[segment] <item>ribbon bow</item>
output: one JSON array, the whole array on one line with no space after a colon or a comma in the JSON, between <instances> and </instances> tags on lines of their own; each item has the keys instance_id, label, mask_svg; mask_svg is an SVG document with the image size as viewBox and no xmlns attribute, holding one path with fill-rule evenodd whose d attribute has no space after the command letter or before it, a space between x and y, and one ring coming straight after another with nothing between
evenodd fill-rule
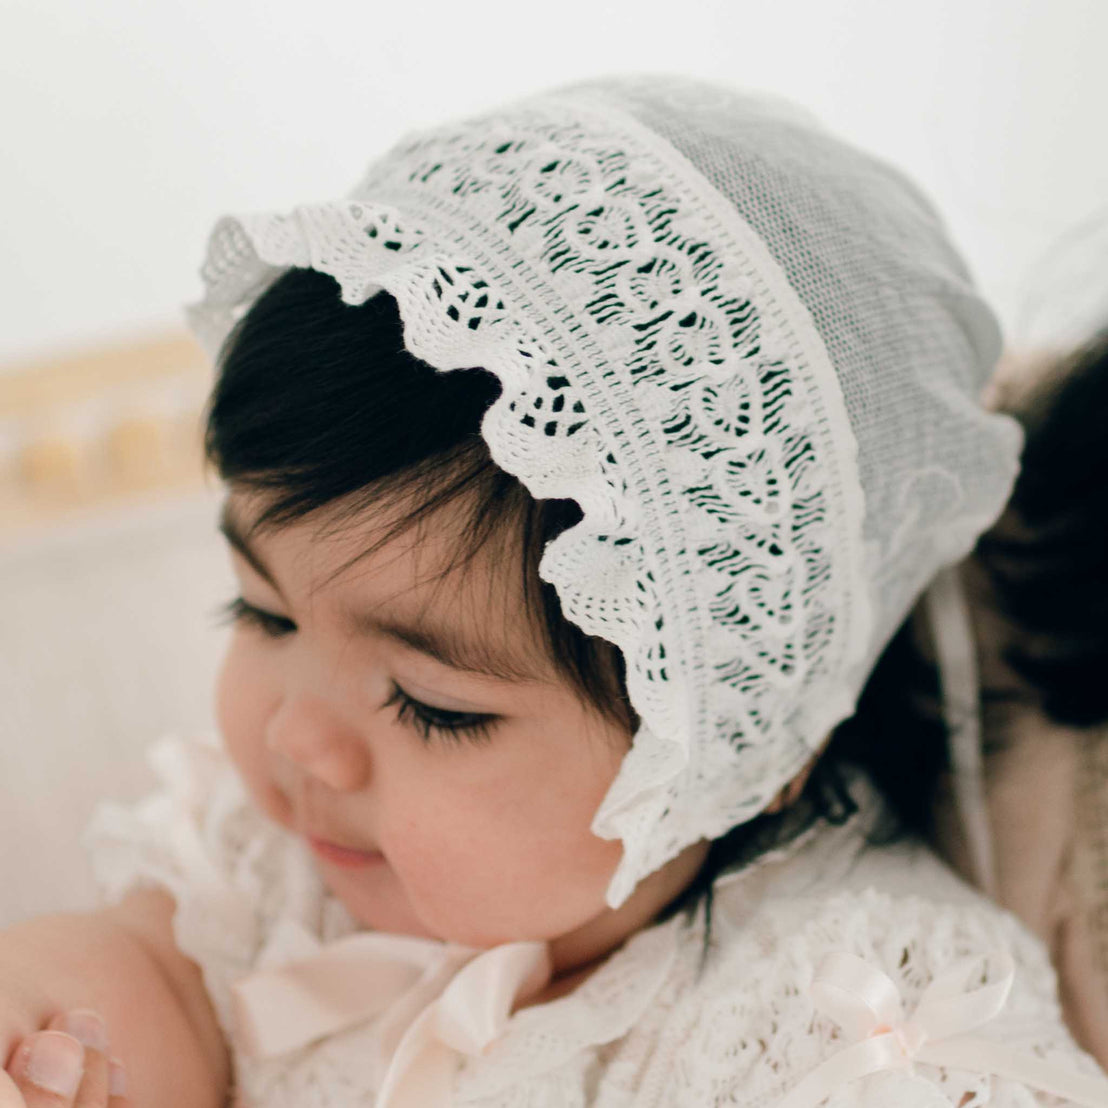
<instances>
[{"instance_id":1,"label":"ribbon bow","mask_svg":"<svg viewBox=\"0 0 1108 1108\"><path fill-rule=\"evenodd\" d=\"M378 1108L447 1108L452 1102L453 1078L458 1055L478 1056L502 1033L515 1001L536 994L552 976L549 955L546 943L520 942L493 948L466 965L453 979L439 998L425 1009L408 1028L394 1054L375 1103Z\"/></svg>"},{"instance_id":2,"label":"ribbon bow","mask_svg":"<svg viewBox=\"0 0 1108 1108\"><path fill-rule=\"evenodd\" d=\"M278 1056L360 1023L377 1019L378 1066L385 1070L376 1108L447 1108L451 1104L454 1069L459 1055L477 1056L501 1034L516 1003L537 993L550 980L551 968L547 944L539 942L508 943L483 952L454 944L375 933L357 933L324 945L293 920L283 920L258 960L259 969L235 982L231 989L237 1037L245 1054L259 1059Z\"/></svg>"},{"instance_id":3,"label":"ribbon bow","mask_svg":"<svg viewBox=\"0 0 1108 1108\"><path fill-rule=\"evenodd\" d=\"M837 951L823 960L810 991L818 1012L834 1020L854 1043L821 1063L784 1097L777 1108L814 1108L844 1084L884 1070L910 1068L914 1062L1003 1077L1090 1108L1108 1108L1108 1080L1073 1072L1003 1045L967 1034L993 1019L1004 1008L1014 980L1014 965L1009 954L999 951L986 957L965 960L929 984L910 1018L905 1017L902 1000L894 982L887 975L855 955ZM992 966L994 974L982 973L984 961Z\"/></svg>"}]
</instances>

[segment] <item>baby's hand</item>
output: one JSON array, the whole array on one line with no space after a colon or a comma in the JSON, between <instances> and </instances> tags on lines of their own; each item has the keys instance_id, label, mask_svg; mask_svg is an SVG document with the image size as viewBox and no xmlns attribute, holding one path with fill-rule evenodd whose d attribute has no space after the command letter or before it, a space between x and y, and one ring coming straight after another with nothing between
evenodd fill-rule
<instances>
[{"instance_id":1,"label":"baby's hand","mask_svg":"<svg viewBox=\"0 0 1108 1108\"><path fill-rule=\"evenodd\" d=\"M31 1034L16 1047L6 1070L0 1073L0 1108L129 1108L123 1066L118 1060L109 1057L109 1042L104 1020L88 1008L58 1014L50 1020L45 1029Z\"/></svg>"}]
</instances>

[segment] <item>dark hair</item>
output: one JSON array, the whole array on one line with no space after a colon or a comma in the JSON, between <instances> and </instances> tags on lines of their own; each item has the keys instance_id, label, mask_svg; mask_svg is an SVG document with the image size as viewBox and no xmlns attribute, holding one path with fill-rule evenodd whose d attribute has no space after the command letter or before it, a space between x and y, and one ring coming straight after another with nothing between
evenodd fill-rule
<instances>
[{"instance_id":1,"label":"dark hair","mask_svg":"<svg viewBox=\"0 0 1108 1108\"><path fill-rule=\"evenodd\" d=\"M1108 721L1108 568L1108 329L1073 354L1059 360L1032 389L1009 406L1027 433L1021 472L1003 518L979 541L977 554L1007 628L1003 658L1026 684L1047 716L1060 724L1087 728Z\"/></svg>"},{"instance_id":2,"label":"dark hair","mask_svg":"<svg viewBox=\"0 0 1108 1108\"><path fill-rule=\"evenodd\" d=\"M238 322L224 344L207 420L206 452L230 485L271 494L257 526L262 529L304 519L325 506L339 506L344 519L390 496L414 492L415 507L381 542L443 505L470 495L470 524L457 553L461 561L492 538L515 534L522 545L525 597L543 632L551 659L589 702L632 732L638 722L626 694L622 656L609 642L586 635L563 617L555 590L537 577L538 559L546 542L582 518L573 501L533 499L517 480L494 466L480 433L481 417L500 392L496 379L480 367L439 374L405 350L397 303L384 292L355 307L341 303L334 279L312 270L291 269L279 278ZM709 919L712 880L720 873L796 836L820 818L839 824L855 811L840 767L846 760L862 764L888 795L906 828L927 831L934 783L945 765L945 731L937 713L917 710L920 704L938 702L935 672L920 661L906 623L885 652L860 699L856 716L839 727L796 804L780 815L761 815L715 841L696 880L659 918L708 899Z\"/></svg>"},{"instance_id":3,"label":"dark hair","mask_svg":"<svg viewBox=\"0 0 1108 1108\"><path fill-rule=\"evenodd\" d=\"M623 689L623 660L617 649L562 619L556 591L538 577L538 562L546 542L582 518L573 500L533 500L518 481L494 465L479 431L481 416L500 393L496 377L479 367L440 374L405 350L396 301L384 292L355 307L341 303L333 278L310 269L290 269L260 297L227 337L218 360L218 376L208 406L204 451L223 479L233 486L271 494L254 528L262 532L337 506L339 521L409 493L416 506L374 545L379 546L448 503L469 503L465 541L458 544L456 565L462 566L484 545L514 526L521 538L524 598L546 640L547 651L570 681L606 716L632 729L638 722Z\"/></svg>"}]
</instances>

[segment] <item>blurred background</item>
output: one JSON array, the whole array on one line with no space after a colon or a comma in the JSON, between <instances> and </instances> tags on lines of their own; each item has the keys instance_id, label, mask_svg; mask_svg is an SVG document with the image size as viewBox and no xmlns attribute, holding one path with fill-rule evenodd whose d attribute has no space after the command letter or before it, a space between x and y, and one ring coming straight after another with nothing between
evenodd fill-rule
<instances>
[{"instance_id":1,"label":"blurred background","mask_svg":"<svg viewBox=\"0 0 1108 1108\"><path fill-rule=\"evenodd\" d=\"M553 6L494 0L478 4L255 0L0 0L0 104L4 104L0 178L0 924L50 908L83 906L94 895L74 844L97 798L138 796L153 780L140 752L157 734L211 727L210 686L222 645L211 613L232 589L211 521L218 492L201 474L197 428L209 371L181 324L181 305L199 296L198 268L208 230L219 215L333 197L351 187L370 158L408 130L548 86L607 72L680 72L784 94L803 103L836 131L906 169L936 201L1018 352L1066 345L1108 317L1108 152L1103 121L1108 104L1108 4L1103 0L683 0L564 0Z\"/></svg>"}]
</instances>

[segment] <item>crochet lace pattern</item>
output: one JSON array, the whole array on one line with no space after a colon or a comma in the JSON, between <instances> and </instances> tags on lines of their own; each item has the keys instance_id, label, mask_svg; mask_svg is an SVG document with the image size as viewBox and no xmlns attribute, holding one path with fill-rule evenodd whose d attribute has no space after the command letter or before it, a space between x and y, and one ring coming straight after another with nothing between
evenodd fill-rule
<instances>
[{"instance_id":1,"label":"crochet lace pattern","mask_svg":"<svg viewBox=\"0 0 1108 1108\"><path fill-rule=\"evenodd\" d=\"M629 695L643 725L592 825L598 836L622 839L625 854L607 895L613 907L643 878L698 838L712 839L759 812L852 707L870 622L862 546L863 503L853 437L836 377L810 316L753 229L681 154L636 120L592 95L566 91L408 139L375 164L347 199L276 214L222 220L213 233L203 273L207 297L190 311L193 327L214 355L236 319L285 266L312 267L335 277L345 302L357 305L384 288L399 302L408 350L440 371L480 365L497 376L503 389L481 427L493 460L539 498L573 498L584 518L546 547L539 574L556 587L567 619L620 647L626 662Z\"/></svg>"}]
</instances>

